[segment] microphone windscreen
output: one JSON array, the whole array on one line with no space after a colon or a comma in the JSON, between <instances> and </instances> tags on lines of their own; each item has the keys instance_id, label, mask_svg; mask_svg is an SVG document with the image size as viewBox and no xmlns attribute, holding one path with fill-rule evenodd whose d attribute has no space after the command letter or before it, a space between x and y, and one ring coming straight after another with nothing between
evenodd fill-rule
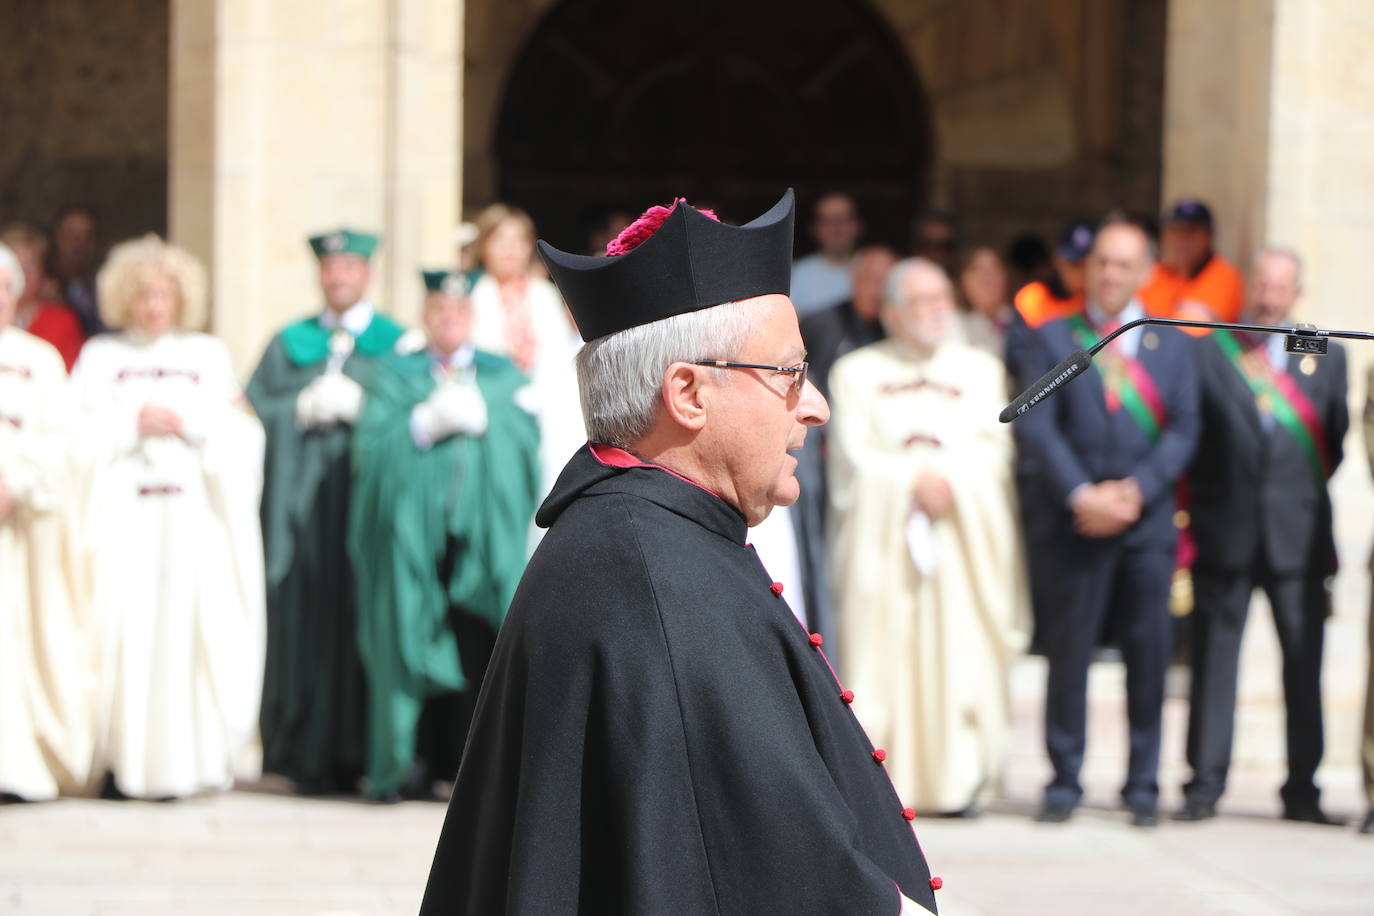
<instances>
[{"instance_id":1,"label":"microphone windscreen","mask_svg":"<svg viewBox=\"0 0 1374 916\"><path fill-rule=\"evenodd\" d=\"M1087 369L1092 363L1092 356L1086 350L1078 349L1048 371L1013 400L1001 413L999 418L1002 423L1008 423L1020 416Z\"/></svg>"}]
</instances>

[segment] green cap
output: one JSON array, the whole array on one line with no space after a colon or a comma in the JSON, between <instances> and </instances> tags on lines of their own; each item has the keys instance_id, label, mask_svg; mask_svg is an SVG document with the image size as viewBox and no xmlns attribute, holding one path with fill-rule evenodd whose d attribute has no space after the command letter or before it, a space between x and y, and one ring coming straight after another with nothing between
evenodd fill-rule
<instances>
[{"instance_id":1,"label":"green cap","mask_svg":"<svg viewBox=\"0 0 1374 916\"><path fill-rule=\"evenodd\" d=\"M442 292L458 297L465 297L470 293L472 284L470 277L463 273L439 269L441 270L421 270L424 286L428 292Z\"/></svg>"},{"instance_id":2,"label":"green cap","mask_svg":"<svg viewBox=\"0 0 1374 916\"><path fill-rule=\"evenodd\" d=\"M330 254L351 254L370 259L379 241L379 236L344 228L335 231L311 237L309 243L315 255L320 258Z\"/></svg>"}]
</instances>

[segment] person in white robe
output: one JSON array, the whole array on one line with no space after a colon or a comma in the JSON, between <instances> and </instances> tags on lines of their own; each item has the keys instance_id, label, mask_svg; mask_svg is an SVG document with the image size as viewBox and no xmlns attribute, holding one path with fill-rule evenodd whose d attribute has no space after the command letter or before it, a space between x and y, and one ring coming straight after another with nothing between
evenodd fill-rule
<instances>
[{"instance_id":1,"label":"person in white robe","mask_svg":"<svg viewBox=\"0 0 1374 916\"><path fill-rule=\"evenodd\" d=\"M1009 669L1025 642L1026 586L1015 514L1010 430L997 419L1006 398L1006 374L999 360L959 340L954 292L944 271L931 262L911 258L898 264L889 275L883 315L889 339L857 349L836 362L830 377L832 413L829 463L833 580L842 637L843 663L855 705L899 792L918 811L935 814L974 814L982 790L996 790L1009 726Z\"/></svg>"},{"instance_id":2,"label":"person in white robe","mask_svg":"<svg viewBox=\"0 0 1374 916\"><path fill-rule=\"evenodd\" d=\"M87 780L91 749L88 713L92 678L89 652L73 600L73 567L67 539L70 482L64 448L67 413L66 370L60 355L51 345L12 325L25 279L13 251L0 244L0 584L0 757L0 797L34 802L81 790Z\"/></svg>"},{"instance_id":3,"label":"person in white robe","mask_svg":"<svg viewBox=\"0 0 1374 916\"><path fill-rule=\"evenodd\" d=\"M541 495L546 494L571 455L585 442L574 360L582 341L554 284L535 273L535 226L525 211L503 204L490 205L477 218L476 258L482 270L470 294L474 315L472 342L477 349L510 358L531 380L525 404L535 410L540 426Z\"/></svg>"},{"instance_id":4,"label":"person in white robe","mask_svg":"<svg viewBox=\"0 0 1374 916\"><path fill-rule=\"evenodd\" d=\"M115 795L163 799L230 787L236 774L251 777L264 657L265 599L259 507L264 441L262 426L248 408L222 342L193 330L204 322L205 271L188 253L151 235L115 246L98 278L102 319L120 332L90 340L72 373L80 426L78 458L83 475L83 547L89 567L91 618L97 653L98 690L95 776L108 773Z\"/></svg>"}]
</instances>

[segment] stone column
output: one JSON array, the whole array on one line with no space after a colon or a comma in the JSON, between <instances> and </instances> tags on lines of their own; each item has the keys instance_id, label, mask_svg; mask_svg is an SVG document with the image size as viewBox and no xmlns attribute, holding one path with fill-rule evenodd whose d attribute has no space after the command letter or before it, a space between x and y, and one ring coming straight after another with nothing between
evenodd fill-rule
<instances>
[{"instance_id":1,"label":"stone column","mask_svg":"<svg viewBox=\"0 0 1374 916\"><path fill-rule=\"evenodd\" d=\"M1217 218L1217 248L1224 256L1243 267L1251 251L1264 241L1269 125L1269 85L1273 21L1272 0L1171 0L1168 11L1161 209L1182 196L1196 196L1210 203Z\"/></svg>"},{"instance_id":2,"label":"stone column","mask_svg":"<svg viewBox=\"0 0 1374 916\"><path fill-rule=\"evenodd\" d=\"M373 300L402 323L414 323L422 297L418 268L452 264L460 191L462 2L447 0L305 0L174 0L172 10L170 186L170 235L204 259L211 272L212 330L226 341L241 372L250 370L272 333L285 322L321 308L315 264L304 237L342 224L380 232L385 239L374 261Z\"/></svg>"},{"instance_id":3,"label":"stone column","mask_svg":"<svg viewBox=\"0 0 1374 916\"><path fill-rule=\"evenodd\" d=\"M1244 268L1256 248L1266 243L1288 244L1303 254L1307 266L1305 315L1317 323L1363 328L1368 322L1365 299L1369 294L1364 267L1374 255L1374 165L1366 154L1374 138L1374 109L1367 103L1374 86L1374 60L1366 52L1374 38L1374 20L1363 0L1171 0L1169 15L1162 206L1182 195L1198 195L1213 204L1218 220L1218 248Z\"/></svg>"},{"instance_id":4,"label":"stone column","mask_svg":"<svg viewBox=\"0 0 1374 916\"><path fill-rule=\"evenodd\" d=\"M1330 326L1374 331L1368 266L1374 259L1374 164L1368 152L1374 147L1374 60L1368 52L1374 45L1374 21L1368 3L1357 0L1324 0L1320 4L1295 0L1276 0L1268 144L1268 192L1264 200L1268 240L1295 247L1306 258L1306 303L1313 321ZM1351 346L1353 363L1366 366L1374 355L1369 344Z\"/></svg>"}]
</instances>

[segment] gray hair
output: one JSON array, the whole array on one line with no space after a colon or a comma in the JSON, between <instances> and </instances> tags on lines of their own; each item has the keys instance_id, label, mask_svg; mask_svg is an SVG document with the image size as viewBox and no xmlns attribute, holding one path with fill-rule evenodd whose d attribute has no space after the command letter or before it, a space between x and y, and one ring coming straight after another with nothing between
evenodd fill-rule
<instances>
[{"instance_id":1,"label":"gray hair","mask_svg":"<svg viewBox=\"0 0 1374 916\"><path fill-rule=\"evenodd\" d=\"M25 288L25 278L23 270L16 255L11 248L0 242L0 268L9 272L11 292L15 300L21 299Z\"/></svg>"},{"instance_id":2,"label":"gray hair","mask_svg":"<svg viewBox=\"0 0 1374 916\"><path fill-rule=\"evenodd\" d=\"M737 357L755 324L755 308L748 299L684 313L600 337L585 344L575 357L584 420L589 440L626 448L646 434L652 424L660 398L664 373L673 362L701 359L733 360Z\"/></svg>"},{"instance_id":3,"label":"gray hair","mask_svg":"<svg viewBox=\"0 0 1374 916\"><path fill-rule=\"evenodd\" d=\"M1295 281L1297 285L1301 286L1303 270L1303 260L1296 250L1288 247L1276 245L1267 245L1256 251L1251 265L1257 265L1260 260L1267 255L1286 258L1293 264L1295 272Z\"/></svg>"},{"instance_id":4,"label":"gray hair","mask_svg":"<svg viewBox=\"0 0 1374 916\"><path fill-rule=\"evenodd\" d=\"M890 308L901 305L905 297L905 286L908 277L917 270L933 270L950 282L951 291L954 285L942 267L929 259L918 257L909 257L898 262L892 267L887 276L884 297L884 308Z\"/></svg>"}]
</instances>

